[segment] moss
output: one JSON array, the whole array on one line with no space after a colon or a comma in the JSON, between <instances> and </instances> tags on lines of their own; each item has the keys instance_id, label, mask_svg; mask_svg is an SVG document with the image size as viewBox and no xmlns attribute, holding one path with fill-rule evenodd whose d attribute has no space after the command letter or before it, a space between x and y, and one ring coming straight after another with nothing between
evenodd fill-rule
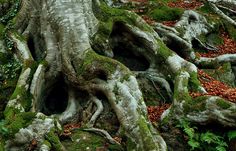
<instances>
[{"instance_id":1,"label":"moss","mask_svg":"<svg viewBox=\"0 0 236 151\"><path fill-rule=\"evenodd\" d=\"M2 4L8 2L8 0L0 0L1 5Z\"/></svg>"},{"instance_id":2,"label":"moss","mask_svg":"<svg viewBox=\"0 0 236 151\"><path fill-rule=\"evenodd\" d=\"M50 149L52 147L49 141L45 140L44 139L43 144L49 147Z\"/></svg>"},{"instance_id":3,"label":"moss","mask_svg":"<svg viewBox=\"0 0 236 151\"><path fill-rule=\"evenodd\" d=\"M114 60L107 57L102 56L97 54L93 51L92 50L88 50L84 59L83 58L84 62L80 64L79 68L77 70L77 75L78 77L81 76L85 79L87 80L91 79L96 78L99 76L106 76L111 75L115 72L117 68L121 68L121 70L126 70L128 75L128 73L130 73L128 69L125 66L118 62ZM110 77L105 77L108 78ZM103 75L100 75L101 74Z\"/></svg>"},{"instance_id":4,"label":"moss","mask_svg":"<svg viewBox=\"0 0 236 151\"><path fill-rule=\"evenodd\" d=\"M206 14L210 13L213 13L214 12L209 4L210 3L203 3L205 4L201 7L197 9L199 11L203 13L208 13Z\"/></svg>"},{"instance_id":5,"label":"moss","mask_svg":"<svg viewBox=\"0 0 236 151\"><path fill-rule=\"evenodd\" d=\"M186 100L184 101L189 102L191 101L191 97L190 96L187 88L189 80L188 78L183 78L181 77L182 71L180 71L176 76L174 84L174 97L173 95L174 99L176 99L178 101ZM179 89L180 87L184 87L180 90Z\"/></svg>"},{"instance_id":6,"label":"moss","mask_svg":"<svg viewBox=\"0 0 236 151\"><path fill-rule=\"evenodd\" d=\"M160 104L160 100L163 99L156 93L144 93L146 92L142 93L143 95L144 100L146 105L149 106L156 106Z\"/></svg>"},{"instance_id":7,"label":"moss","mask_svg":"<svg viewBox=\"0 0 236 151\"><path fill-rule=\"evenodd\" d=\"M229 62L228 63L224 63L224 64L215 69L204 69L205 72L217 80L221 81L221 82L225 83L230 86L233 87L235 87L235 80L231 65Z\"/></svg>"},{"instance_id":8,"label":"moss","mask_svg":"<svg viewBox=\"0 0 236 151\"><path fill-rule=\"evenodd\" d=\"M96 16L100 21L113 23L118 22L128 23L129 24L137 27L145 31L151 32L154 30L151 27L146 24L145 24L142 22L140 17L136 14L132 12L122 9L108 7L104 2L102 2L99 8L100 9L96 9L95 12L98 12L94 14L98 16Z\"/></svg>"},{"instance_id":9,"label":"moss","mask_svg":"<svg viewBox=\"0 0 236 151\"><path fill-rule=\"evenodd\" d=\"M49 64L46 60L42 60L42 62L41 60L39 64L43 65L46 70L49 66Z\"/></svg>"},{"instance_id":10,"label":"moss","mask_svg":"<svg viewBox=\"0 0 236 151\"><path fill-rule=\"evenodd\" d=\"M4 25L0 23L0 40L4 39L5 26Z\"/></svg>"},{"instance_id":11,"label":"moss","mask_svg":"<svg viewBox=\"0 0 236 151\"><path fill-rule=\"evenodd\" d=\"M25 111L28 111L30 109L32 101L32 95L29 91L29 90L24 87L26 86L16 86L16 87L13 93L10 98L10 100L17 99L18 103L23 107ZM27 84L32 80L33 76L34 72L35 73L37 65L35 62L31 62L30 60L30 63L26 61L24 66L26 66L30 67L31 71L30 69L30 74L28 80L27 82L26 80L26 84ZM25 69L23 66L22 72L26 71L25 70Z\"/></svg>"},{"instance_id":12,"label":"moss","mask_svg":"<svg viewBox=\"0 0 236 151\"><path fill-rule=\"evenodd\" d=\"M91 151L100 150L108 150L117 151L121 151L123 150L122 146L114 144L110 144L102 137L93 133L88 133L90 132L83 131L83 129L78 129L74 131L73 132L71 136L71 140L75 140L73 141L68 140L62 141L62 143L68 151L69 150L83 151L87 150Z\"/></svg>"},{"instance_id":13,"label":"moss","mask_svg":"<svg viewBox=\"0 0 236 151\"><path fill-rule=\"evenodd\" d=\"M213 33L207 36L207 42L214 45L219 45L223 44L223 40L220 36L219 33Z\"/></svg>"},{"instance_id":14,"label":"moss","mask_svg":"<svg viewBox=\"0 0 236 151\"><path fill-rule=\"evenodd\" d=\"M157 39L157 44L159 47L158 51L157 49L158 52L156 53L159 53L161 58L159 58L163 61L164 61L169 57L173 55L173 52L159 39Z\"/></svg>"},{"instance_id":15,"label":"moss","mask_svg":"<svg viewBox=\"0 0 236 151\"><path fill-rule=\"evenodd\" d=\"M220 64L217 60L209 61L207 61L201 60L201 63L198 65L207 69L216 68L217 68L221 65Z\"/></svg>"},{"instance_id":16,"label":"moss","mask_svg":"<svg viewBox=\"0 0 236 151\"><path fill-rule=\"evenodd\" d=\"M130 74L126 74L122 77L121 82L128 81L131 75Z\"/></svg>"},{"instance_id":17,"label":"moss","mask_svg":"<svg viewBox=\"0 0 236 151\"><path fill-rule=\"evenodd\" d=\"M56 131L53 127L46 135L46 138L49 143L50 141L50 143L55 150L58 151L63 151L63 147L57 134L56 135Z\"/></svg>"},{"instance_id":18,"label":"moss","mask_svg":"<svg viewBox=\"0 0 236 151\"><path fill-rule=\"evenodd\" d=\"M149 126L145 118L141 116L137 122L139 127L140 135L141 135L140 138L143 138L144 143L143 146L144 144L144 149L147 150L152 150L156 148L156 144L154 143L152 139L153 139L152 134L151 134ZM137 146L134 148L133 149L137 148Z\"/></svg>"},{"instance_id":19,"label":"moss","mask_svg":"<svg viewBox=\"0 0 236 151\"><path fill-rule=\"evenodd\" d=\"M4 147L5 146L4 142L0 137L0 151L4 151L5 150Z\"/></svg>"},{"instance_id":20,"label":"moss","mask_svg":"<svg viewBox=\"0 0 236 151\"><path fill-rule=\"evenodd\" d=\"M129 138L127 138L126 146L126 150L129 151L133 151L134 149L134 148L138 147L136 146L138 145Z\"/></svg>"},{"instance_id":21,"label":"moss","mask_svg":"<svg viewBox=\"0 0 236 151\"><path fill-rule=\"evenodd\" d=\"M224 25L226 29L226 30L232 39L236 40L236 29L232 24L228 23L225 22Z\"/></svg>"},{"instance_id":22,"label":"moss","mask_svg":"<svg viewBox=\"0 0 236 151\"><path fill-rule=\"evenodd\" d=\"M173 8L163 5L164 6L159 6L159 7L153 10L149 13L149 16L157 21L174 21L180 19L180 18L182 15L184 11L184 9L177 8Z\"/></svg>"},{"instance_id":23,"label":"moss","mask_svg":"<svg viewBox=\"0 0 236 151\"><path fill-rule=\"evenodd\" d=\"M11 33L13 35L19 40L23 42L27 43L27 38L24 36L20 34L15 30L12 30Z\"/></svg>"},{"instance_id":24,"label":"moss","mask_svg":"<svg viewBox=\"0 0 236 151\"><path fill-rule=\"evenodd\" d=\"M28 111L30 109L32 101L32 95L29 91L24 88L26 87L18 87L18 85L10 98L10 100L17 99L18 103L22 105L21 106L25 109L23 110Z\"/></svg>"},{"instance_id":25,"label":"moss","mask_svg":"<svg viewBox=\"0 0 236 151\"><path fill-rule=\"evenodd\" d=\"M201 85L200 81L199 81L197 76L199 75L195 72L190 72L192 73L188 73L190 74L189 85L190 90L195 92L198 91L199 91L199 86L201 86Z\"/></svg>"},{"instance_id":26,"label":"moss","mask_svg":"<svg viewBox=\"0 0 236 151\"><path fill-rule=\"evenodd\" d=\"M4 53L0 52L0 66L4 66L3 65L8 63L10 59L11 60L12 60L11 55L8 53Z\"/></svg>"},{"instance_id":27,"label":"moss","mask_svg":"<svg viewBox=\"0 0 236 151\"><path fill-rule=\"evenodd\" d=\"M186 112L186 113L195 111L200 112L206 110L206 102L207 96L200 96L195 98L194 98L190 101L186 102L184 105L184 112Z\"/></svg>"},{"instance_id":28,"label":"moss","mask_svg":"<svg viewBox=\"0 0 236 151\"><path fill-rule=\"evenodd\" d=\"M230 103L229 103L222 99L218 99L216 103L219 107L223 109L227 109L231 107Z\"/></svg>"},{"instance_id":29,"label":"moss","mask_svg":"<svg viewBox=\"0 0 236 151\"><path fill-rule=\"evenodd\" d=\"M92 45L94 50L96 50L99 54L104 55L111 53L112 53L112 51L110 47L109 49L109 44L107 43L109 38L112 31L113 23L112 21L107 21L109 22L99 22L99 25L97 33L92 37ZM109 52L104 52L107 51Z\"/></svg>"},{"instance_id":30,"label":"moss","mask_svg":"<svg viewBox=\"0 0 236 151\"><path fill-rule=\"evenodd\" d=\"M4 110L8 100L10 99L10 97L14 91L15 87L16 86L20 71L21 68L18 63L15 62L15 60L13 60L11 55L7 53L0 53L0 120L3 116L3 110Z\"/></svg>"},{"instance_id":31,"label":"moss","mask_svg":"<svg viewBox=\"0 0 236 151\"><path fill-rule=\"evenodd\" d=\"M200 42L206 43L211 45L216 46L223 44L223 40L220 35L220 32L218 31L211 31L213 32L207 35L203 34L201 34L198 38L202 41ZM205 51L204 51L202 52L207 52Z\"/></svg>"},{"instance_id":32,"label":"moss","mask_svg":"<svg viewBox=\"0 0 236 151\"><path fill-rule=\"evenodd\" d=\"M33 119L35 118L36 114L36 113L29 112L19 113L14 113L14 112L13 108L11 111L8 107L8 113L6 117L6 123L5 127L8 129L9 133L7 136L8 137L10 137L15 136L13 135L19 131L19 129L24 128L31 124Z\"/></svg>"}]
</instances>

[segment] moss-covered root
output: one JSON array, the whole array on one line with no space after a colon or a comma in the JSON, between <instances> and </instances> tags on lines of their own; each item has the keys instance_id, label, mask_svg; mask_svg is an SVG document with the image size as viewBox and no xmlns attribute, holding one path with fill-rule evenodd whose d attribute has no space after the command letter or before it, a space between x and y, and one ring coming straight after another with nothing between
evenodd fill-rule
<instances>
[{"instance_id":1,"label":"moss-covered root","mask_svg":"<svg viewBox=\"0 0 236 151\"><path fill-rule=\"evenodd\" d=\"M194 99L190 97L188 90L189 81L190 75L186 72L182 71L177 75L175 80L174 97L174 101L170 109L164 113L162 119L169 119L170 116L174 117L175 119L186 118L190 121L201 124L206 124L214 121L223 125L231 127L236 126L236 104L225 100L219 97L215 96L203 96L195 98Z\"/></svg>"},{"instance_id":2,"label":"moss-covered root","mask_svg":"<svg viewBox=\"0 0 236 151\"><path fill-rule=\"evenodd\" d=\"M56 133L56 129L52 128L49 133L46 134L46 139L49 141L53 148L57 151L65 151L65 149L63 145L62 145L58 136Z\"/></svg>"},{"instance_id":3,"label":"moss-covered root","mask_svg":"<svg viewBox=\"0 0 236 151\"><path fill-rule=\"evenodd\" d=\"M215 122L222 124L223 126L234 127L236 126L236 104L223 99L219 97L213 96L204 96L195 99L190 102L186 102L186 104L184 104L185 113L187 118L188 119L193 122L199 123L200 124L204 124L209 123L214 121Z\"/></svg>"},{"instance_id":4,"label":"moss-covered root","mask_svg":"<svg viewBox=\"0 0 236 151\"><path fill-rule=\"evenodd\" d=\"M17 113L24 112L30 109L31 103L31 96L29 92L30 84L32 77L32 75L35 71L35 63L33 59L29 49L27 45L27 42L21 37L14 33L11 33L10 36L16 48L16 52L18 57L21 62L22 66L22 70L20 75L15 89L14 92L10 98L5 109L4 113L7 120L11 121L11 117L12 117Z\"/></svg>"},{"instance_id":5,"label":"moss-covered root","mask_svg":"<svg viewBox=\"0 0 236 151\"><path fill-rule=\"evenodd\" d=\"M213 58L201 57L196 60L196 64L197 64L203 67L217 67L221 64L229 62L231 63L235 63L236 61L236 54L224 54Z\"/></svg>"},{"instance_id":6,"label":"moss-covered root","mask_svg":"<svg viewBox=\"0 0 236 151\"><path fill-rule=\"evenodd\" d=\"M120 78L119 72L115 72L112 79L108 81L109 85L108 89L106 90L106 94L110 103L116 114L120 122L121 126L129 140L130 140L127 146L128 149L140 151L163 151L167 150L166 144L160 135L156 131L148 121L147 116L146 106L143 100L141 91L139 89L138 84L134 76L130 75L127 75L126 78Z\"/></svg>"},{"instance_id":7,"label":"moss-covered root","mask_svg":"<svg viewBox=\"0 0 236 151\"><path fill-rule=\"evenodd\" d=\"M211 7L214 11L216 13L221 17L226 20L226 21L230 23L236 27L236 21L227 15L225 14L227 13L225 13L218 8L217 5L214 4L215 1L209 0L208 1ZM234 4L234 8L236 5L236 4ZM225 3L227 3L226 1Z\"/></svg>"},{"instance_id":8,"label":"moss-covered root","mask_svg":"<svg viewBox=\"0 0 236 151\"><path fill-rule=\"evenodd\" d=\"M11 137L14 139L10 139L6 142L5 149L5 150L9 151L14 150L28 150L28 146L29 147L33 141L37 143L37 149L42 148L50 149L52 144L52 147L59 151L63 149L62 148L58 142L59 141L58 137L54 133L57 129L57 131L61 131L61 127L57 120L52 118L47 117L41 113L39 113L33 117L29 121L24 123L26 125L18 124L18 125L20 129L14 136ZM28 112L28 117L29 115L30 114L34 114ZM45 139L49 141L51 143L48 143ZM18 121L19 123L23 121L22 119L22 121ZM17 126L17 122L16 125L14 126Z\"/></svg>"}]
</instances>

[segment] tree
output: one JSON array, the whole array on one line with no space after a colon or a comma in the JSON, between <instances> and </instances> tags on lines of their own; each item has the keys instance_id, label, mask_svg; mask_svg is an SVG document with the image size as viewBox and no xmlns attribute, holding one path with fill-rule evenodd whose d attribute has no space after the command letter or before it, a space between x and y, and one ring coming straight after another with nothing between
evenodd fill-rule
<instances>
[{"instance_id":1,"label":"tree","mask_svg":"<svg viewBox=\"0 0 236 151\"><path fill-rule=\"evenodd\" d=\"M43 150L50 150L51 146L57 150L66 150L61 143L58 134L64 124L80 121L86 130L101 133L112 143L117 143L106 130L93 127L103 111L114 113L120 124L119 129L120 135L126 135L128 148L136 150L168 150L164 140L150 122L147 116L146 106L139 86L136 77L143 77L159 83L166 91L173 104L162 116L162 122L166 123L171 120L186 118L192 122L204 124L214 121L226 126L235 126L236 121L235 104L216 96L202 96L195 98L190 97L189 91L207 93L201 85L197 77L197 66L207 66L235 61L235 55L223 55L212 59L196 56L192 47L194 39L203 47L209 49L215 48L203 44L197 37L202 34L208 34L213 27L204 17L193 11L186 11L174 29L157 23L154 28L150 26L139 16L132 12L115 8L103 2L96 0L33 0L27 1L23 0L19 11L12 22L12 29L6 31L9 44L13 43L13 50L22 66L15 89L5 107L4 116L9 133L1 138L2 144L6 150L25 150L33 140L37 140L37 148ZM141 58L144 63L135 68L127 67L116 59L116 53L122 49L126 49L125 53L130 54L131 59L137 57ZM166 46L177 45L181 52L175 52ZM173 91L170 85L174 85Z\"/></svg>"}]
</instances>

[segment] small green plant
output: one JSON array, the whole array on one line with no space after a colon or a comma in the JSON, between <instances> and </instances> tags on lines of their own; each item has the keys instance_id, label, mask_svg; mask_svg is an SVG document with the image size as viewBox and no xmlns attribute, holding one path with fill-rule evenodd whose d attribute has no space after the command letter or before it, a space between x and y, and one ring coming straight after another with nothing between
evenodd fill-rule
<instances>
[{"instance_id":1,"label":"small green plant","mask_svg":"<svg viewBox=\"0 0 236 151\"><path fill-rule=\"evenodd\" d=\"M183 129L184 133L188 136L188 145L190 146L190 150L193 151L226 151L227 146L228 146L224 139L225 138L214 133L209 131L203 132L199 132L197 127L192 127L189 121L185 120L181 120L179 124L176 127ZM235 132L236 134L236 131Z\"/></svg>"}]
</instances>

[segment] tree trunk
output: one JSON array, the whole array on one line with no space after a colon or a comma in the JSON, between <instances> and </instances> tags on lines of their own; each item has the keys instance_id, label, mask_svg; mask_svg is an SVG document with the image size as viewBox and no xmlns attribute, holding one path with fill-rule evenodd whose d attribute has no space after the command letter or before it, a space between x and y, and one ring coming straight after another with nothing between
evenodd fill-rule
<instances>
[{"instance_id":1,"label":"tree trunk","mask_svg":"<svg viewBox=\"0 0 236 151\"><path fill-rule=\"evenodd\" d=\"M61 132L61 125L79 122L89 130L103 133L111 142L116 143L105 130L93 128L100 115L109 107L114 112L120 124L119 131L129 139L127 144L132 150L149 151L167 151L166 143L148 119L146 106L137 81L136 76L141 76L156 80L166 89L173 101L171 108L167 110L163 116L163 120L170 118L176 119L185 117L194 122L205 123L213 120L227 126L235 126L236 121L235 104L213 96L202 97L197 103L190 97L189 92L190 86L194 91L205 92L197 78L197 67L192 63L199 64L214 61L224 62L224 59L215 60L203 58L197 58L193 55L191 43L192 39L198 37L194 34L189 37L179 37L178 34L166 35L167 39L174 41L182 41L186 47L182 49L184 56L188 56L193 63L184 59L167 47L157 33L167 29L160 27L156 31L148 25L137 15L131 12L110 7L103 2L96 0L31 0L21 2L21 8L15 19L14 27L18 32L9 31L9 36L14 43L16 53L22 65L22 70L14 92L8 102L4 112L5 120L18 122L19 128L10 124L9 128L14 139L5 138L5 150L26 150L31 140L36 139L38 143L37 149L47 151L52 147L58 150L66 150L56 133ZM116 60L116 51L120 51L123 46L131 57L141 57L147 64L143 67L128 67ZM222 102L227 104L228 108L218 106L216 102ZM202 104L201 112L192 109ZM174 92L170 88L169 83L174 84ZM190 12L195 15L197 19L202 20L197 14ZM178 25L184 24L184 18ZM92 103L96 107L87 107ZM235 55L230 59L235 61Z\"/></svg>"}]
</instances>

